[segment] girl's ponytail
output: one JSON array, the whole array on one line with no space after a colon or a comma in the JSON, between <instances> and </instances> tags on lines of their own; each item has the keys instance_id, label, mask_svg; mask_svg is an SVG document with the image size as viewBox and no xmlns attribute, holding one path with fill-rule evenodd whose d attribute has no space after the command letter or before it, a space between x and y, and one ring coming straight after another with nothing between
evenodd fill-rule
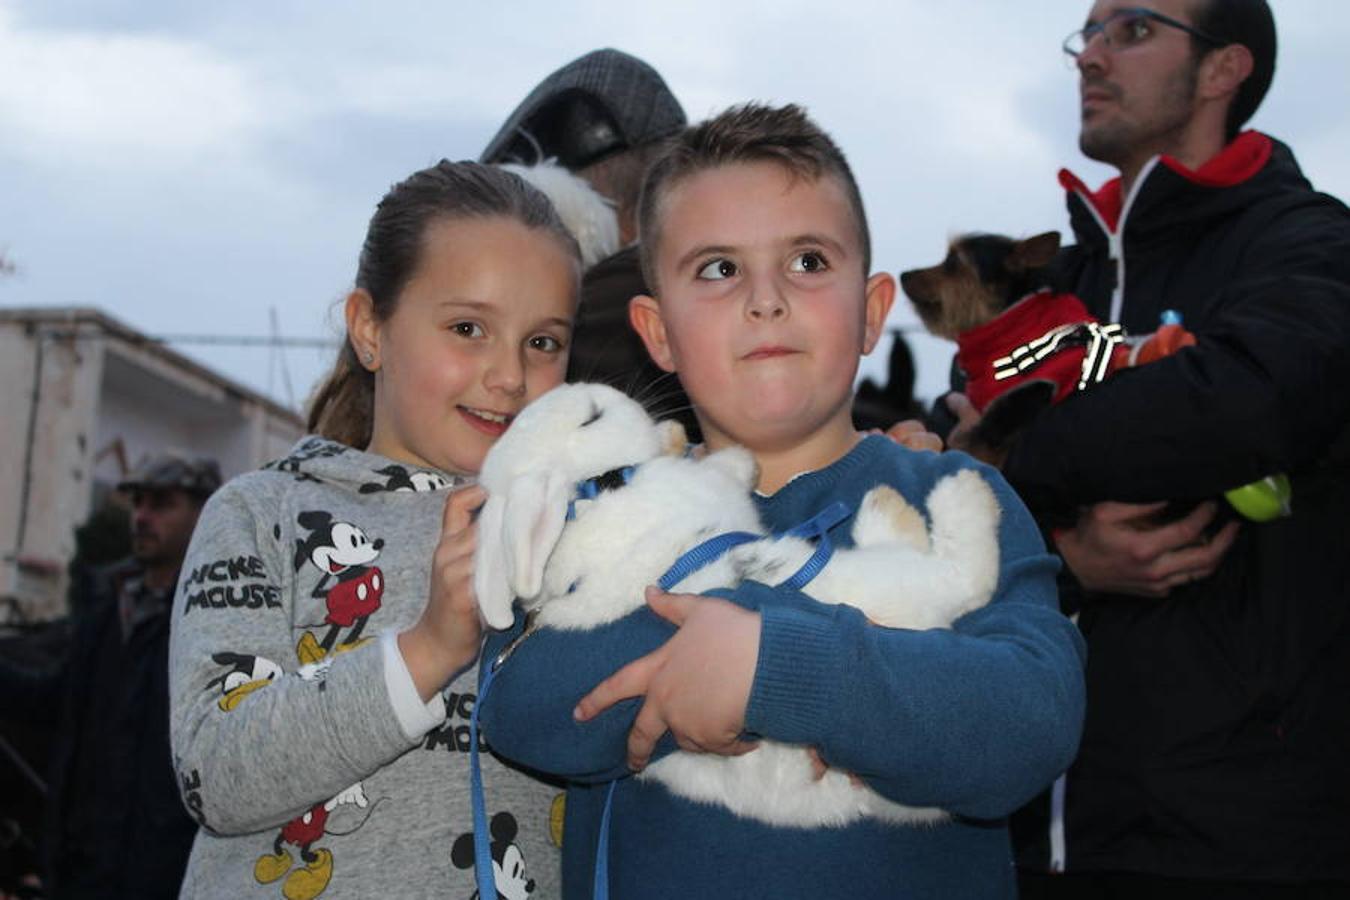
<instances>
[{"instance_id":1,"label":"girl's ponytail","mask_svg":"<svg viewBox=\"0 0 1350 900\"><path fill-rule=\"evenodd\" d=\"M374 390L374 374L360 365L350 342L345 339L333 369L322 383L311 401L306 427L309 432L352 447L363 448L370 443L373 420Z\"/></svg>"}]
</instances>

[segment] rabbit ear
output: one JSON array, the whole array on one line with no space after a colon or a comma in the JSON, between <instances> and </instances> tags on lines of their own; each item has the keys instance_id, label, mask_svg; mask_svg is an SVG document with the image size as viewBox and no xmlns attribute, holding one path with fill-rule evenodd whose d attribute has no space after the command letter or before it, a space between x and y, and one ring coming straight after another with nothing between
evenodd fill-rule
<instances>
[{"instance_id":1,"label":"rabbit ear","mask_svg":"<svg viewBox=\"0 0 1350 900\"><path fill-rule=\"evenodd\" d=\"M669 456L679 456L685 452L688 444L687 434L683 425L677 420L671 419L657 423L656 428L662 447L662 454Z\"/></svg>"},{"instance_id":2,"label":"rabbit ear","mask_svg":"<svg viewBox=\"0 0 1350 900\"><path fill-rule=\"evenodd\" d=\"M504 525L506 497L498 492L489 495L477 518L478 540L474 564L474 589L480 613L486 625L497 630L509 628L515 619L512 610L513 595L510 587Z\"/></svg>"},{"instance_id":3,"label":"rabbit ear","mask_svg":"<svg viewBox=\"0 0 1350 900\"><path fill-rule=\"evenodd\" d=\"M507 572L511 587L519 597L528 598L536 597L542 588L544 567L564 527L568 504L575 486L556 471L524 473L512 480L508 491L501 535L507 564Z\"/></svg>"}]
</instances>

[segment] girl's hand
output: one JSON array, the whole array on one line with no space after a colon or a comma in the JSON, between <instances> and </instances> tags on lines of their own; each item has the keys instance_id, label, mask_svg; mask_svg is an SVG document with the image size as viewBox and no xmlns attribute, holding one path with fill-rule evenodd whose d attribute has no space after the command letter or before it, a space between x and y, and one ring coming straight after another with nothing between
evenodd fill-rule
<instances>
[{"instance_id":1,"label":"girl's hand","mask_svg":"<svg viewBox=\"0 0 1350 900\"><path fill-rule=\"evenodd\" d=\"M896 423L884 431L876 430L872 433L881 433L888 437L896 443L913 450L928 450L940 452L944 449L942 438L938 435L928 431L922 421L915 419L907 419Z\"/></svg>"},{"instance_id":2,"label":"girl's hand","mask_svg":"<svg viewBox=\"0 0 1350 900\"><path fill-rule=\"evenodd\" d=\"M645 768L655 744L668 729L684 751L737 755L753 750L756 745L740 739L758 654L760 615L721 599L684 594L668 594L649 586L645 597L655 612L681 627L662 647L620 669L583 697L573 714L581 721L590 719L622 699L646 696L628 737L628 765L634 770Z\"/></svg>"},{"instance_id":3,"label":"girl's hand","mask_svg":"<svg viewBox=\"0 0 1350 900\"><path fill-rule=\"evenodd\" d=\"M440 540L433 556L429 598L418 623L398 636L399 649L423 702L427 701L455 675L475 662L480 652L482 634L480 617L472 585L473 562L478 534L472 513L485 501L485 490L475 485L451 493L446 503Z\"/></svg>"}]
</instances>

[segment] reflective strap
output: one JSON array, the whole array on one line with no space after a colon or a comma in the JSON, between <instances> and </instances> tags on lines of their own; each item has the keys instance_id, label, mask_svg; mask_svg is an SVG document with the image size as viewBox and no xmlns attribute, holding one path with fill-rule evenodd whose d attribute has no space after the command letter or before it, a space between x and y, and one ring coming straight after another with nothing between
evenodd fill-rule
<instances>
[{"instance_id":1,"label":"reflective strap","mask_svg":"<svg viewBox=\"0 0 1350 900\"><path fill-rule=\"evenodd\" d=\"M1115 347L1125 341L1124 328L1118 324L1103 325L1096 322L1083 322L1056 327L1037 338L1015 348L1006 356L996 359L992 364L995 381L1002 381L1022 375L1036 368L1052 355L1070 347L1084 346L1085 350L1077 388L1081 390L1106 378Z\"/></svg>"},{"instance_id":2,"label":"reflective strap","mask_svg":"<svg viewBox=\"0 0 1350 900\"><path fill-rule=\"evenodd\" d=\"M1082 365L1080 379L1077 386L1080 390L1104 380L1108 373L1111 360L1115 347L1124 342L1124 331L1120 324L1101 325L1094 323L1086 323L1089 336L1088 345Z\"/></svg>"},{"instance_id":3,"label":"reflective strap","mask_svg":"<svg viewBox=\"0 0 1350 900\"><path fill-rule=\"evenodd\" d=\"M1049 356L1059 351L1066 340L1074 336L1079 329L1077 323L1057 327L1037 338L1013 349L1007 356L996 359L992 364L996 381L1006 380L1035 368Z\"/></svg>"}]
</instances>

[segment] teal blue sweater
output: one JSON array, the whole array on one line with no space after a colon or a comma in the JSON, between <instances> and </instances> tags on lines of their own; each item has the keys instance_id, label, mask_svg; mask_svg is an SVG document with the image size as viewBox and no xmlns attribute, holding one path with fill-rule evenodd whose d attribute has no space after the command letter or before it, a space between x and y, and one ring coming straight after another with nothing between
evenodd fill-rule
<instances>
[{"instance_id":1,"label":"teal blue sweater","mask_svg":"<svg viewBox=\"0 0 1350 900\"><path fill-rule=\"evenodd\" d=\"M762 614L761 646L745 723L750 735L818 747L830 765L855 773L881 794L911 806L940 806L956 814L955 821L936 826L897 826L868 821L834 829L777 828L676 797L658 784L624 777L626 737L639 701L625 701L586 725L574 722L570 711L581 696L615 669L665 642L674 627L645 609L586 633L541 630L524 641L500 670L479 716L494 751L525 766L568 779L563 857L564 897L590 898L599 822L607 782L620 777L612 815L609 861L611 897L620 898L760 897L937 898L1014 897L1015 887L1005 816L1046 787L1072 761L1083 718L1083 645L1076 628L1056 610L1055 569L1029 513L996 471L980 466L1002 506L999 584L991 604L959 619L951 629L920 632L876 627L851 607L820 604L804 594L751 582L719 594ZM774 531L795 525L837 499L856 509L863 494L876 484L891 484L919 509L938 478L976 464L963 454L912 453L881 437L868 437L838 463L795 479L772 496L757 498L762 519ZM490 636L483 657L489 661L520 630ZM852 516L830 532L835 545L848 547ZM667 734L656 755L675 749Z\"/></svg>"}]
</instances>

